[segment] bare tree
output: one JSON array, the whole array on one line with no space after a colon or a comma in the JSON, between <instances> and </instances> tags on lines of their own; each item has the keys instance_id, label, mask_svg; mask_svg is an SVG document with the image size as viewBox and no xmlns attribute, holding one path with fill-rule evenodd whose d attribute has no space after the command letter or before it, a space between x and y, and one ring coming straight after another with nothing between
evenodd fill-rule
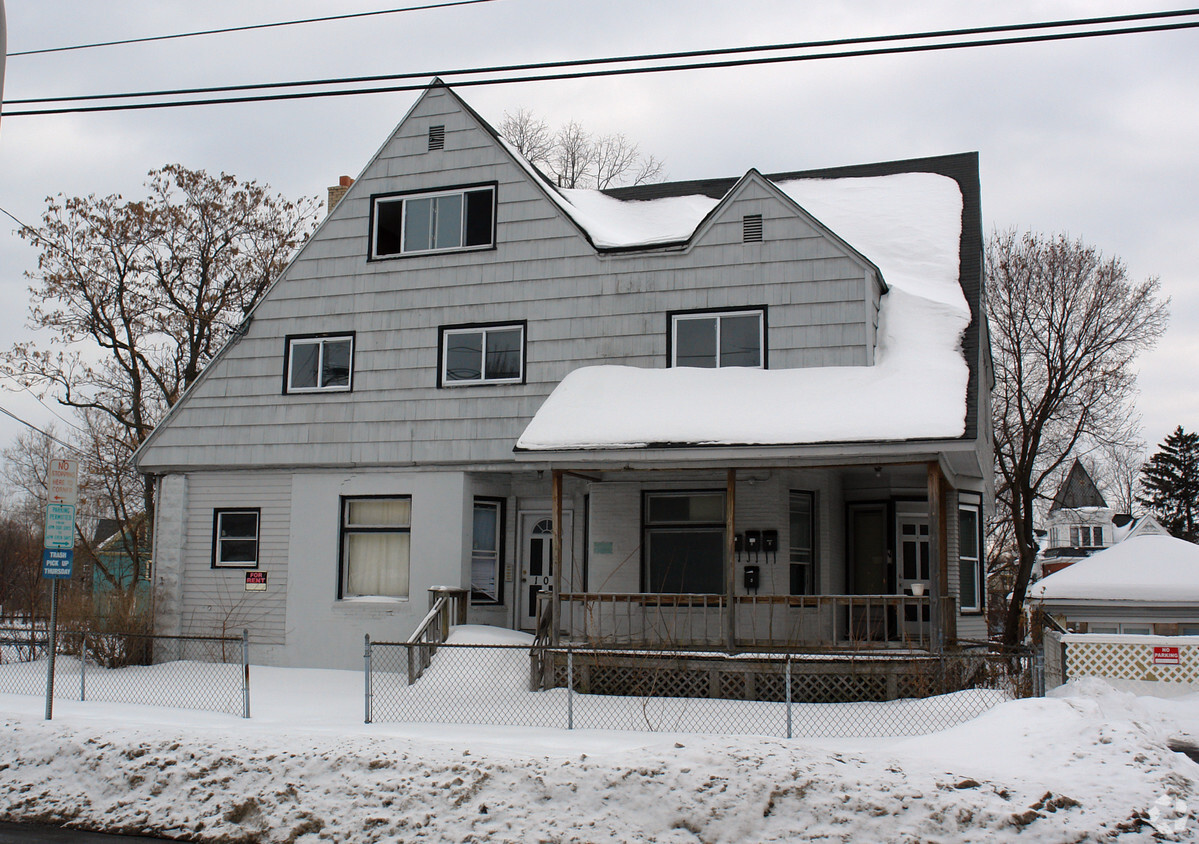
<instances>
[{"instance_id":1,"label":"bare tree","mask_svg":"<svg viewBox=\"0 0 1199 844\"><path fill-rule=\"evenodd\" d=\"M520 107L514 114L506 112L498 128L500 134L528 161L536 166L542 167L548 164L553 145L553 136L547 123L536 117L532 112Z\"/></svg>"},{"instance_id":2,"label":"bare tree","mask_svg":"<svg viewBox=\"0 0 1199 844\"><path fill-rule=\"evenodd\" d=\"M1138 284L1129 282L1124 264L1116 258L1105 259L1096 249L1064 235L1006 232L992 234L987 243L987 306L995 368L994 412L998 505L1011 521L1016 557L1003 633L1006 645L1019 642L1024 600L1037 552L1033 521L1051 481L1076 449L1136 442L1131 405L1135 392L1134 356L1155 344L1166 327L1168 301L1159 300L1160 283L1154 277Z\"/></svg>"},{"instance_id":3,"label":"bare tree","mask_svg":"<svg viewBox=\"0 0 1199 844\"><path fill-rule=\"evenodd\" d=\"M1108 504L1117 513L1133 515L1137 507L1138 480L1144 460L1145 443L1137 439L1129 443L1101 443L1094 456L1095 465L1092 471L1094 479L1101 489Z\"/></svg>"},{"instance_id":4,"label":"bare tree","mask_svg":"<svg viewBox=\"0 0 1199 844\"><path fill-rule=\"evenodd\" d=\"M604 188L657 182L665 178L664 163L653 155L643 155L636 144L622 134L595 135L573 119L553 132L547 123L523 108L514 113L505 113L498 132L534 166L544 167L561 188Z\"/></svg>"},{"instance_id":5,"label":"bare tree","mask_svg":"<svg viewBox=\"0 0 1199 844\"><path fill-rule=\"evenodd\" d=\"M18 343L0 358L0 372L77 411L84 430L80 446L112 512L126 521L139 510L152 523L153 502L151 481L132 476L129 457L229 337L314 226L317 200L289 201L255 182L169 165L149 173L146 200L125 201L121 196L49 198L40 225L21 228L20 235L40 249L37 271L27 274L31 281L30 323L50 339ZM135 582L141 562L134 548Z\"/></svg>"},{"instance_id":6,"label":"bare tree","mask_svg":"<svg viewBox=\"0 0 1199 844\"><path fill-rule=\"evenodd\" d=\"M548 164L552 176L556 178L559 187L572 188L587 187L594 177L595 157L596 148L591 136L580 124L572 120L558 130L554 137L554 141Z\"/></svg>"}]
</instances>

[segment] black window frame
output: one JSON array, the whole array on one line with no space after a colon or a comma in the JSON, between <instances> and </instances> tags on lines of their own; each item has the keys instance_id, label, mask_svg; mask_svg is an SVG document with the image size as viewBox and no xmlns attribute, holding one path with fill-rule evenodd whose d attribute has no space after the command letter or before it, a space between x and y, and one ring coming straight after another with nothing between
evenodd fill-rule
<instances>
[{"instance_id":1,"label":"black window frame","mask_svg":"<svg viewBox=\"0 0 1199 844\"><path fill-rule=\"evenodd\" d=\"M372 194L368 230L368 262L385 261L423 256L494 250L497 242L498 181L472 183L412 191ZM404 204L411 200L426 199L456 195L463 197L462 243L458 246L422 249L408 249L405 240L407 209ZM470 225L468 217L469 205L466 194L491 191L490 216L488 242L469 245L465 243ZM378 241L380 205L401 202L399 226L400 233L398 250L380 254Z\"/></svg>"},{"instance_id":2,"label":"black window frame","mask_svg":"<svg viewBox=\"0 0 1199 844\"><path fill-rule=\"evenodd\" d=\"M282 391L284 395L303 395L352 392L354 381L354 358L356 350L356 331L339 331L288 335L285 337ZM327 342L348 340L350 344L349 359L348 384L344 385L305 387L292 387L291 382L292 351L294 343L318 343L322 345L321 354L322 358L324 353L323 347ZM320 373L320 368L318 364L318 378Z\"/></svg>"},{"instance_id":3,"label":"black window frame","mask_svg":"<svg viewBox=\"0 0 1199 844\"><path fill-rule=\"evenodd\" d=\"M472 606L503 606L505 602L504 576L505 566L506 506L506 499L502 497L486 496L474 496L472 504L471 591L470 601ZM481 504L488 507L494 507L497 512L496 540L495 579L495 599L477 597L474 584L473 567L477 550L474 543L474 514Z\"/></svg>"},{"instance_id":4,"label":"black window frame","mask_svg":"<svg viewBox=\"0 0 1199 844\"><path fill-rule=\"evenodd\" d=\"M725 544L727 490L720 488L666 489L642 490L641 503L642 571L641 575L643 592L664 594L725 594L726 588L727 566L731 563L726 559ZM654 562L651 558L652 544L650 534L654 532L719 534L721 551L718 578L719 588L712 592L685 591L681 588L676 591L655 588ZM691 520L661 520L655 521L651 519L651 499L657 497L689 497L702 495L719 496L722 503L720 519L711 521ZM688 576L685 572L682 577Z\"/></svg>"},{"instance_id":5,"label":"black window frame","mask_svg":"<svg viewBox=\"0 0 1199 844\"><path fill-rule=\"evenodd\" d=\"M211 569L226 569L249 570L258 569L261 561L261 534L262 530L261 507L223 507L213 509L213 519L211 565ZM254 561L222 561L221 556L221 548L222 538L220 532L223 516L232 515L250 515L255 517L254 548ZM249 541L243 535L226 540L232 542L240 542Z\"/></svg>"},{"instance_id":6,"label":"black window frame","mask_svg":"<svg viewBox=\"0 0 1199 844\"><path fill-rule=\"evenodd\" d=\"M814 490L790 489L788 497L788 564L789 595L820 595L819 570L819 559L817 545L817 496ZM807 551L810 559L805 561L795 559L797 550L792 524L793 502L798 498L807 498L809 510L809 531ZM801 583L797 584L797 567L803 567L802 572Z\"/></svg>"},{"instance_id":7,"label":"black window frame","mask_svg":"<svg viewBox=\"0 0 1199 844\"><path fill-rule=\"evenodd\" d=\"M337 600L342 600L362 597L395 600L411 600L411 571L412 561L411 544L413 495L406 493L391 494L345 495L339 496L338 533ZM407 563L407 586L404 596L379 595L371 593L355 593L347 596L348 561L347 556L349 535L370 533L405 534L409 535L409 551ZM387 526L347 527L347 517L350 503L365 500L406 500L409 504L408 526Z\"/></svg>"},{"instance_id":8,"label":"black window frame","mask_svg":"<svg viewBox=\"0 0 1199 844\"><path fill-rule=\"evenodd\" d=\"M768 306L764 305L735 306L724 308L709 308L668 311L666 317L667 350L666 365L670 369L679 366L676 362L676 325L679 320L694 320L713 318L719 321L724 316L737 317L756 313L760 315L760 364L755 367L740 367L736 365L721 366L720 357L719 338L717 342L715 366L702 368L726 368L769 369L769 338Z\"/></svg>"},{"instance_id":9,"label":"black window frame","mask_svg":"<svg viewBox=\"0 0 1199 844\"><path fill-rule=\"evenodd\" d=\"M525 384L527 380L527 354L528 334L527 319L503 322L469 323L438 326L437 388L454 388L475 386ZM485 369L486 363L486 332L490 330L510 330L520 328L520 372L518 378L487 378ZM446 377L446 367L447 363L446 346L447 338L456 334L466 334L480 331L484 337L480 375L479 379L450 379Z\"/></svg>"},{"instance_id":10,"label":"black window frame","mask_svg":"<svg viewBox=\"0 0 1199 844\"><path fill-rule=\"evenodd\" d=\"M986 576L984 562L983 544L984 538L983 511L981 501L963 498L958 501L958 515L958 607L961 614L980 614L985 611L986 599ZM973 512L975 524L974 538L975 556L963 560L962 547L963 528L962 512ZM972 565L974 572L975 593L973 603L968 606L964 599L965 589L962 573L968 562Z\"/></svg>"}]
</instances>

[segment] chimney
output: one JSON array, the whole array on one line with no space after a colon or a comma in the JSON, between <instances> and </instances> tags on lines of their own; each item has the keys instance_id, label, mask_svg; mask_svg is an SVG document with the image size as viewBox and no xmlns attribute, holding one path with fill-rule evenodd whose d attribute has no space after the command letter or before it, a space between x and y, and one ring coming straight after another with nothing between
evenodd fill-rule
<instances>
[{"instance_id":1,"label":"chimney","mask_svg":"<svg viewBox=\"0 0 1199 844\"><path fill-rule=\"evenodd\" d=\"M339 178L339 184L328 188L327 209L327 215L331 212L340 200L347 192L354 181L351 177L344 175Z\"/></svg>"}]
</instances>

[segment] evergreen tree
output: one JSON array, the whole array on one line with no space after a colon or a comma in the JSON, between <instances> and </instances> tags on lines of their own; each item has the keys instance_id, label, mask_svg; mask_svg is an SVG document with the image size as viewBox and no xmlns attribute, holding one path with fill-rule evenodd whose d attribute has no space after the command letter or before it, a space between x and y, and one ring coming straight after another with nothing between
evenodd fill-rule
<instances>
[{"instance_id":1,"label":"evergreen tree","mask_svg":"<svg viewBox=\"0 0 1199 844\"><path fill-rule=\"evenodd\" d=\"M1158 450L1141 469L1141 483L1146 494L1138 496L1138 500L1150 509L1173 536L1199 544L1199 433L1187 433L1179 425L1161 444Z\"/></svg>"}]
</instances>

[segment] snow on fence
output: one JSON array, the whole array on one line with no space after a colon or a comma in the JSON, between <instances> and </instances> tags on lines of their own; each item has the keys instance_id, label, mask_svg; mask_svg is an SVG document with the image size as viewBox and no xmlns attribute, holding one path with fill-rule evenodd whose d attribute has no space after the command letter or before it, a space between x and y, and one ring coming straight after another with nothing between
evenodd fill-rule
<instances>
[{"instance_id":1,"label":"snow on fence","mask_svg":"<svg viewBox=\"0 0 1199 844\"><path fill-rule=\"evenodd\" d=\"M365 702L366 722L452 723L563 728L799 736L904 736L931 733L970 720L1001 702L1033 694L1031 655L964 654L871 656L794 654L784 655L666 654L608 649L546 648L507 644L438 644L422 674L414 678L408 670L413 643L366 643ZM662 664L645 666L650 655Z\"/></svg>"},{"instance_id":2,"label":"snow on fence","mask_svg":"<svg viewBox=\"0 0 1199 844\"><path fill-rule=\"evenodd\" d=\"M1044 638L1046 658L1046 681L1049 688L1083 677L1098 677L1123 683L1141 691L1188 692L1199 686L1199 636L1170 636L1062 633L1047 630Z\"/></svg>"},{"instance_id":3,"label":"snow on fence","mask_svg":"<svg viewBox=\"0 0 1199 844\"><path fill-rule=\"evenodd\" d=\"M248 642L245 634L239 637L162 636L139 634L62 631L58 632L54 676L54 698L139 704L220 712L249 717L249 683ZM49 638L47 630L29 626L0 629L0 694L46 695Z\"/></svg>"}]
</instances>

